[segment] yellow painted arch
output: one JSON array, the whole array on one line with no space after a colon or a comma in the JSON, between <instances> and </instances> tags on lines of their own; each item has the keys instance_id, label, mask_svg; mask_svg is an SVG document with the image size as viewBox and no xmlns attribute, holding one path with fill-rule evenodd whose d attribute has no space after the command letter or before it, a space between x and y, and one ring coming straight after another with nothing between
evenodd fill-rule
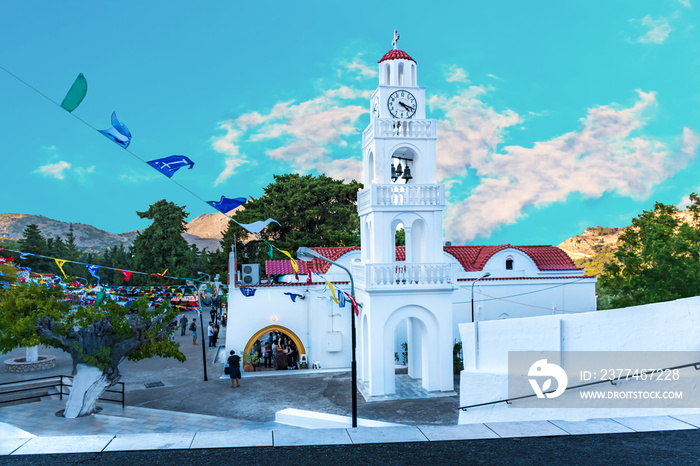
<instances>
[{"instance_id":1,"label":"yellow painted arch","mask_svg":"<svg viewBox=\"0 0 700 466\"><path fill-rule=\"evenodd\" d=\"M249 354L252 349L253 344L262 336L267 334L272 331L277 331L283 333L291 338L295 344L298 350L299 355L306 354L305 349L299 337L293 332L289 329L278 325L271 325L260 330L256 333L254 335L247 343L244 350L244 354Z\"/></svg>"}]
</instances>

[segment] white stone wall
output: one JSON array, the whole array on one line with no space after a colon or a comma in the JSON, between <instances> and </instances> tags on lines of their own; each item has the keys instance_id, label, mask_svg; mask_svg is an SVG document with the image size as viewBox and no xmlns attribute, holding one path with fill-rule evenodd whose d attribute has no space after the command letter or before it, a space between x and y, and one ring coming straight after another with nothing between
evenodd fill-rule
<instances>
[{"instance_id":1,"label":"white stone wall","mask_svg":"<svg viewBox=\"0 0 700 466\"><path fill-rule=\"evenodd\" d=\"M576 314L544 316L459 324L462 341L465 367L461 374L460 407L508 398L507 370L508 371L508 351L700 351L700 296L674 301L613 310ZM460 411L460 423L542 419L563 419L572 420L604 417L664 414L653 410L636 411L632 409L608 410L564 409L553 410L541 409L509 409L505 402L500 404Z\"/></svg>"}]
</instances>

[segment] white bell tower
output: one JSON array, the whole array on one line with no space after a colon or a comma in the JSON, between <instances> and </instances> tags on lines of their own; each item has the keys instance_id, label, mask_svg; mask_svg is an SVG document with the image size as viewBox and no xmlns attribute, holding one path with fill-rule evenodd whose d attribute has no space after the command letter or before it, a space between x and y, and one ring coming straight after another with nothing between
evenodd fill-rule
<instances>
[{"instance_id":1,"label":"white bell tower","mask_svg":"<svg viewBox=\"0 0 700 466\"><path fill-rule=\"evenodd\" d=\"M436 183L436 121L425 117L425 89L417 85L417 63L405 52L397 49L398 34L395 30L392 50L386 53L379 62L379 85L370 98L371 122L363 133L364 189L358 193L358 212L360 217L362 250L361 263L354 263L353 274L357 283L357 296L363 307L358 321L359 351L359 379L363 384L363 391L371 397L395 394L395 334L397 326L405 320L408 339L408 376L420 380L426 391L453 391L452 344L452 297L456 271L443 252L442 214L445 206L444 185ZM395 247L397 232L402 227L405 234L405 247Z\"/></svg>"}]
</instances>

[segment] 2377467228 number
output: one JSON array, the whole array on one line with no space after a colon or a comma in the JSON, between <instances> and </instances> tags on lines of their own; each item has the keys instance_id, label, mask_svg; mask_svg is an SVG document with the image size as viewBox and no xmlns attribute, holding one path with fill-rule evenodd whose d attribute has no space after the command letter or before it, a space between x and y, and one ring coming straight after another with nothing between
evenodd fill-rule
<instances>
[{"instance_id":1,"label":"2377467228 number","mask_svg":"<svg viewBox=\"0 0 700 466\"><path fill-rule=\"evenodd\" d=\"M679 380L680 376L679 369L633 369L629 368L623 369L610 369L602 368L599 373L599 377L595 377L595 372L592 378L590 373L584 374L589 371L582 371L582 380L594 378L600 380L606 380L610 381L619 380L630 380L628 379L641 380L674 381Z\"/></svg>"}]
</instances>

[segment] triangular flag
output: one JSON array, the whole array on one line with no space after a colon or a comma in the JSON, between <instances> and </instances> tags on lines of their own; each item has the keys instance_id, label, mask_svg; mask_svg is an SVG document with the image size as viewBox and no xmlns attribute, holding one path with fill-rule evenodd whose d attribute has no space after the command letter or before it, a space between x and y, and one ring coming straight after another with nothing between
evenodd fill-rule
<instances>
[{"instance_id":1,"label":"triangular flag","mask_svg":"<svg viewBox=\"0 0 700 466\"><path fill-rule=\"evenodd\" d=\"M62 267L66 262L70 262L71 261L60 259L54 259L55 262L59 268L65 279L66 278L67 280L67 277L65 273L62 268Z\"/></svg>"},{"instance_id":2,"label":"triangular flag","mask_svg":"<svg viewBox=\"0 0 700 466\"><path fill-rule=\"evenodd\" d=\"M168 270L169 269L165 269L165 271L159 274L160 273L152 273L151 276L154 276L162 278L164 277Z\"/></svg>"},{"instance_id":3,"label":"triangular flag","mask_svg":"<svg viewBox=\"0 0 700 466\"><path fill-rule=\"evenodd\" d=\"M77 77L60 105L63 108L69 112L71 112L78 107L86 95L87 91L87 80L81 72Z\"/></svg>"},{"instance_id":4,"label":"triangular flag","mask_svg":"<svg viewBox=\"0 0 700 466\"><path fill-rule=\"evenodd\" d=\"M11 257L9 258L0 258L0 263L7 263L12 261L16 258L15 257Z\"/></svg>"},{"instance_id":5,"label":"triangular flag","mask_svg":"<svg viewBox=\"0 0 700 466\"><path fill-rule=\"evenodd\" d=\"M316 272L312 272L324 279L327 285L331 291L331 296L332 298L335 302L337 304L339 303L338 299L337 299L335 290L331 282L330 282L324 277Z\"/></svg>"},{"instance_id":6,"label":"triangular flag","mask_svg":"<svg viewBox=\"0 0 700 466\"><path fill-rule=\"evenodd\" d=\"M267 253L271 260L272 258L273 260L273 249L272 245L270 245L270 249L269 249L268 253Z\"/></svg>"},{"instance_id":7,"label":"triangular flag","mask_svg":"<svg viewBox=\"0 0 700 466\"><path fill-rule=\"evenodd\" d=\"M176 171L188 165L190 170L193 168L194 164L188 157L180 155L174 155L163 158L153 160L146 162L151 166L166 176L171 178Z\"/></svg>"},{"instance_id":8,"label":"triangular flag","mask_svg":"<svg viewBox=\"0 0 700 466\"><path fill-rule=\"evenodd\" d=\"M218 201L207 201L207 203L216 209L225 214L246 202L246 198L235 198L231 199L221 196L221 200L217 202Z\"/></svg>"},{"instance_id":9,"label":"triangular flag","mask_svg":"<svg viewBox=\"0 0 700 466\"><path fill-rule=\"evenodd\" d=\"M86 268L87 268L89 273L98 280L98 286L101 278L98 274L97 276L97 272L101 266L86 264Z\"/></svg>"},{"instance_id":10,"label":"triangular flag","mask_svg":"<svg viewBox=\"0 0 700 466\"><path fill-rule=\"evenodd\" d=\"M298 281L298 276L299 268L297 263L294 258L293 258L289 252L282 250L280 250L282 253L288 256L291 262L292 267L294 271L295 277Z\"/></svg>"},{"instance_id":11,"label":"triangular flag","mask_svg":"<svg viewBox=\"0 0 700 466\"><path fill-rule=\"evenodd\" d=\"M112 112L111 119L112 127L106 130L97 130L102 134L125 149L129 146L132 136L128 128L122 123L118 120L115 112Z\"/></svg>"},{"instance_id":12,"label":"triangular flag","mask_svg":"<svg viewBox=\"0 0 700 466\"><path fill-rule=\"evenodd\" d=\"M343 293L350 299L353 309L357 317L358 315L359 317L359 309L358 304L355 298L346 292Z\"/></svg>"},{"instance_id":13,"label":"triangular flag","mask_svg":"<svg viewBox=\"0 0 700 466\"><path fill-rule=\"evenodd\" d=\"M240 227L241 226L250 232L258 234L261 231L271 223L273 222L278 224L280 223L271 218L266 219L268 220L254 222L249 224L245 224L239 223Z\"/></svg>"},{"instance_id":14,"label":"triangular flag","mask_svg":"<svg viewBox=\"0 0 700 466\"><path fill-rule=\"evenodd\" d=\"M339 290L338 293L338 304L340 308L344 308L345 306L345 292Z\"/></svg>"},{"instance_id":15,"label":"triangular flag","mask_svg":"<svg viewBox=\"0 0 700 466\"><path fill-rule=\"evenodd\" d=\"M129 281L132 274L132 272L131 271L119 270L117 271L121 272L124 276L124 280L127 281Z\"/></svg>"}]
</instances>

